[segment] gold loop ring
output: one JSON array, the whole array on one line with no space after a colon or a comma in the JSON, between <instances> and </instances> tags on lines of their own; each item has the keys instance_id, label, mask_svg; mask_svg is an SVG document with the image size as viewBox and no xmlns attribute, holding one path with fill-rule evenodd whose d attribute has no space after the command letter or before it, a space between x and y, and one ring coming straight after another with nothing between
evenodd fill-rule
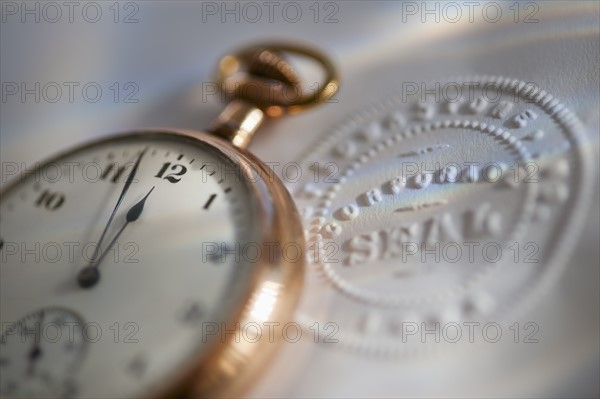
<instances>
[{"instance_id":1,"label":"gold loop ring","mask_svg":"<svg viewBox=\"0 0 600 399\"><path fill-rule=\"evenodd\" d=\"M233 97L248 102L265 111L267 115L274 117L282 115L286 113L291 114L300 112L310 107L323 103L332 97L337 91L339 87L339 80L335 67L325 55L316 50L299 45L272 43L267 43L246 48L239 52L225 56L220 60L217 81L220 88L227 94ZM283 53L302 56L316 61L322 68L325 74L324 82L309 87L298 79L293 69L283 56ZM311 92L302 94L303 90Z\"/></svg>"}]
</instances>

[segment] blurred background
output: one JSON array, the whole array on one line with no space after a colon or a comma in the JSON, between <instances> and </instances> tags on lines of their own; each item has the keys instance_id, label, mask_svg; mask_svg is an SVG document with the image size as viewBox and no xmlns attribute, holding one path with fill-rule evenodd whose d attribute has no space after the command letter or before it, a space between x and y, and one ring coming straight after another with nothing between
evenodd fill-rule
<instances>
[{"instance_id":1,"label":"blurred background","mask_svg":"<svg viewBox=\"0 0 600 399\"><path fill-rule=\"evenodd\" d=\"M600 397L600 313L598 147L600 132L600 6L597 1L445 2L357 1L247 2L139 1L109 2L80 2L71 10L61 2L3 2L0 29L0 77L3 85L0 118L0 155L3 162L31 165L61 150L115 132L148 127L167 127L203 130L221 110L225 101L212 91L217 60L227 52L263 41L288 41L314 46L330 56L341 73L341 89L332 102L310 112L271 122L249 149L266 162L283 163L293 161L307 167L314 162L344 162L334 156L339 143L354 143L353 135L398 110L411 123L412 102L394 101L407 93L407 82L434 88L436 82L465 82L453 77L476 76L470 81L488 81L483 76L531 82L560 101L582 123L575 134L563 125L559 116L536 111L545 136L538 143L520 136L534 152L541 152L540 163L546 165L566 159L572 171L564 185L570 200L548 211L550 220L541 226L527 228L527 240L539 243L540 266L533 276L517 274L524 282L513 281L510 267L486 285L494 294L495 310L478 320L495 321L501 326L505 339L492 344L486 341L438 350L406 350L401 341L390 345L377 326L394 317L395 308L371 312L367 302L356 304L318 277L319 264L310 264L303 298L295 317L308 331L299 343L287 343L248 393L248 397ZM386 165L384 156L342 189L342 198L353 199L377 179L370 173ZM308 224L318 201L305 194L307 181L288 183ZM337 343L315 343L309 329L314 322L336 324L340 330ZM419 277L424 290L440 291L452 276L433 274ZM526 322L537 326L536 343L513 339L515 322L523 335ZM357 281L370 275L340 266L342 277L363 289L373 289ZM422 320L421 308L406 305L399 320ZM394 291L414 289L410 279L396 286L384 281L380 287ZM518 218L519 201L504 205L506 218ZM447 139L459 153L464 140L460 132ZM441 142L443 133L416 143L423 148ZM483 142L481 151L488 157L495 157L493 148ZM472 113L471 120L483 123L489 118ZM530 105L519 102L515 106L522 112ZM364 319L360 314L375 315L376 322ZM378 222L375 217L354 229ZM2 187L10 179L2 170ZM465 149L463 162L471 154Z\"/></svg>"}]
</instances>

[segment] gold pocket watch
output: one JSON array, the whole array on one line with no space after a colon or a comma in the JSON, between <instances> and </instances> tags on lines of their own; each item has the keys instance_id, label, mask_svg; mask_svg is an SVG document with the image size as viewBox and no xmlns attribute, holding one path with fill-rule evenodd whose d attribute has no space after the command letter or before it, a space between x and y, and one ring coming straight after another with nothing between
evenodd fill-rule
<instances>
[{"instance_id":1,"label":"gold pocket watch","mask_svg":"<svg viewBox=\"0 0 600 399\"><path fill-rule=\"evenodd\" d=\"M260 45L221 59L218 80L225 92L235 96L207 132L164 130L130 132L91 143L57 156L9 185L0 195L0 232L2 261L0 270L2 339L0 345L0 392L2 397L185 397L238 395L261 370L291 315L301 288L305 253L301 224L293 202L281 181L246 148L263 119L300 111L323 102L336 92L339 83L331 63L322 54L302 47L285 45ZM302 82L283 56L287 53L311 59L320 65L327 76L320 90L301 95Z\"/></svg>"}]
</instances>

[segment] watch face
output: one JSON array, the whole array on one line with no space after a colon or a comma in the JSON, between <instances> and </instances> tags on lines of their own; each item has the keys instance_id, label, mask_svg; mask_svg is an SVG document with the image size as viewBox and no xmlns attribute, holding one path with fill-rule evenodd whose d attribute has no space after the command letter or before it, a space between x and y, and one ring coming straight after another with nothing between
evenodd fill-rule
<instances>
[{"instance_id":1,"label":"watch face","mask_svg":"<svg viewBox=\"0 0 600 399\"><path fill-rule=\"evenodd\" d=\"M0 204L1 265L0 278L2 336L0 366L2 397L112 397L147 396L158 387L162 388L190 364L208 353L223 337L213 329L237 317L249 294L253 274L259 265L247 256L240 256L246 244L261 242L259 203L235 162L212 145L181 135L162 133L123 136L83 147L39 167L23 169L19 180L2 193Z\"/></svg>"}]
</instances>

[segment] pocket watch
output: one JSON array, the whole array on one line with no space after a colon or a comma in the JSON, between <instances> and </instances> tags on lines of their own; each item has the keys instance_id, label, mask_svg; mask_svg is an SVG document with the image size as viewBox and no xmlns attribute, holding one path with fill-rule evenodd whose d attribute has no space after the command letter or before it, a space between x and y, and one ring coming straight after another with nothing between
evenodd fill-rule
<instances>
[{"instance_id":1,"label":"pocket watch","mask_svg":"<svg viewBox=\"0 0 600 399\"><path fill-rule=\"evenodd\" d=\"M281 181L245 149L264 119L300 111L323 102L337 92L338 80L331 62L319 52L299 46L270 44L250 47L220 60L218 83L232 99L207 132L172 130L143 130L118 135L72 149L24 173L3 190L0 197L1 311L0 393L2 397L186 397L238 395L257 376L285 332L302 285L304 262L304 238L296 207ZM303 82L285 59L285 53L314 61L324 70L325 79L320 89L302 95Z\"/></svg>"}]
</instances>

